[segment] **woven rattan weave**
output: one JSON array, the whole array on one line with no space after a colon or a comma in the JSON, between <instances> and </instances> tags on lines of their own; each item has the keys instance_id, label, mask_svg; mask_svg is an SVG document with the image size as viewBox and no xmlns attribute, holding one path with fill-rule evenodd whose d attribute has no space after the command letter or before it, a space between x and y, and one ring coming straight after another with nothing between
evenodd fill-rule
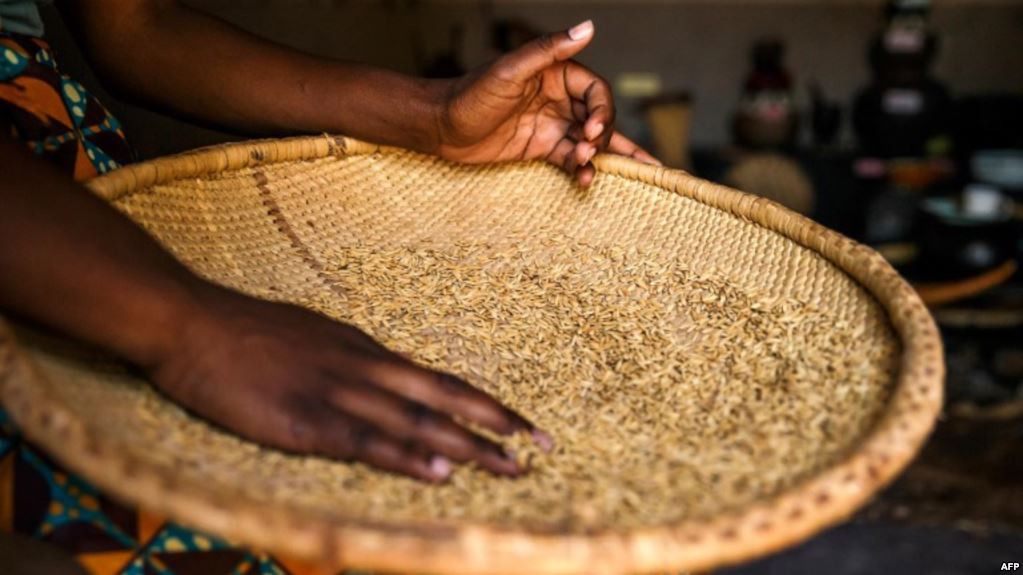
<instances>
[{"instance_id":1,"label":"woven rattan weave","mask_svg":"<svg viewBox=\"0 0 1023 575\"><path fill-rule=\"evenodd\" d=\"M174 407L116 363L7 323L0 341L0 398L26 434L70 467L129 502L241 542L339 567L438 573L618 573L710 568L747 559L792 544L847 516L896 474L922 445L940 408L944 367L938 331L917 295L878 254L773 203L679 173L609 156L596 157L597 179L586 191L553 167L537 163L469 166L344 138L324 136L229 145L139 164L95 179L90 188L136 220L201 275L262 297L298 302L358 326L421 362L458 373L497 395L552 433L559 446L547 456L525 449L535 470L524 480L499 479L464 468L446 486L430 487L354 465L268 451L216 430Z\"/></svg>"}]
</instances>

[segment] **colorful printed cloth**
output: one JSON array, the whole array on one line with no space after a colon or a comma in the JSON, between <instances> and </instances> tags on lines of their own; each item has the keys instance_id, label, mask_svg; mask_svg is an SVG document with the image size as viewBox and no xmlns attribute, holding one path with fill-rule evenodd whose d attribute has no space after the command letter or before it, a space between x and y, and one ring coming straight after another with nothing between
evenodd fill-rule
<instances>
[{"instance_id":1,"label":"colorful printed cloth","mask_svg":"<svg viewBox=\"0 0 1023 575\"><path fill-rule=\"evenodd\" d=\"M57 545L72 555L92 575L308 575L316 573L307 565L253 552L218 538L200 533L144 512L136 512L109 499L88 482L66 471L22 438L6 413L0 410L0 530L13 531Z\"/></svg>"},{"instance_id":2,"label":"colorful printed cloth","mask_svg":"<svg viewBox=\"0 0 1023 575\"><path fill-rule=\"evenodd\" d=\"M51 160L78 180L84 180L111 170L135 159L116 118L78 83L60 72L45 40L28 36L2 34L0 38L0 124L10 124L15 139L22 141L34 152Z\"/></svg>"},{"instance_id":3,"label":"colorful printed cloth","mask_svg":"<svg viewBox=\"0 0 1023 575\"><path fill-rule=\"evenodd\" d=\"M304 575L315 573L309 566L248 550L151 515L130 509L110 500L88 482L67 472L22 438L7 414L0 408L0 531L12 531L55 544L69 552L93 575ZM77 82L60 73L45 42L34 37L0 34L0 126L11 125L14 137L24 142L31 150L53 162L79 181L111 170L134 159L118 121Z\"/></svg>"}]
</instances>

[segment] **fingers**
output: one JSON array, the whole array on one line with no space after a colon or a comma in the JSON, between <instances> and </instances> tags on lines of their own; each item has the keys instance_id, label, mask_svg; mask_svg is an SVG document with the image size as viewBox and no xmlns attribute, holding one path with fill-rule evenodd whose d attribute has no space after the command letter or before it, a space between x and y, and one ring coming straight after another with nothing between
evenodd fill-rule
<instances>
[{"instance_id":1,"label":"fingers","mask_svg":"<svg viewBox=\"0 0 1023 575\"><path fill-rule=\"evenodd\" d=\"M593 170L589 163L599 150L596 144L585 140L581 123L566 125L564 134L558 142L550 151L544 159L548 162L562 169L570 174L576 174L581 185L588 186L592 180Z\"/></svg>"},{"instance_id":2,"label":"fingers","mask_svg":"<svg viewBox=\"0 0 1023 575\"><path fill-rule=\"evenodd\" d=\"M369 385L349 385L341 384L332 387L328 393L328 401L341 411L351 414L365 421L371 421L388 434L400 440L409 441L422 446L426 451L436 453L460 463L476 462L489 471L504 475L518 475L522 471L502 447L459 426L449 416L440 413L420 403L414 402Z\"/></svg>"},{"instance_id":3,"label":"fingers","mask_svg":"<svg viewBox=\"0 0 1023 575\"><path fill-rule=\"evenodd\" d=\"M575 175L580 185L585 187L589 186L595 175L595 169L589 163L597 152L596 144L585 141L577 142L572 140L570 135L560 140L546 157L545 161L561 168L568 173Z\"/></svg>"},{"instance_id":4,"label":"fingers","mask_svg":"<svg viewBox=\"0 0 1023 575\"><path fill-rule=\"evenodd\" d=\"M502 435L507 435L518 432L531 433L541 447L552 445L551 439L516 412L503 405L491 396L454 376L431 371L415 365L390 362L375 362L365 369L371 380L377 385L407 399L427 406L437 411L460 417Z\"/></svg>"},{"instance_id":5,"label":"fingers","mask_svg":"<svg viewBox=\"0 0 1023 575\"><path fill-rule=\"evenodd\" d=\"M582 133L578 125L572 125L562 139L558 141L544 159L548 162L564 170L570 174L574 174L579 184L583 187L588 187L592 182L596 174L595 169L590 162L594 156L600 149L596 143L581 139ZM606 150L611 153L632 158L643 163L656 166L662 166L661 162L629 139L618 132L611 130Z\"/></svg>"},{"instance_id":6,"label":"fingers","mask_svg":"<svg viewBox=\"0 0 1023 575\"><path fill-rule=\"evenodd\" d=\"M584 49L593 38L594 28L592 21L588 20L566 31L545 35L500 58L495 64L493 70L496 77L513 84L522 84L556 62L568 60Z\"/></svg>"},{"instance_id":7,"label":"fingers","mask_svg":"<svg viewBox=\"0 0 1023 575\"><path fill-rule=\"evenodd\" d=\"M607 146L611 136L615 119L615 108L612 90L608 82L587 68L575 62L570 62L564 68L564 79L566 92L573 101L573 114L577 121L583 122L583 139L597 143L599 149L603 150ZM583 108L581 115L576 103L581 103Z\"/></svg>"},{"instance_id":8,"label":"fingers","mask_svg":"<svg viewBox=\"0 0 1023 575\"><path fill-rule=\"evenodd\" d=\"M597 148L594 144L584 141L578 143L575 147L573 157L575 165L568 169L569 173L574 173L579 184L584 188L590 185L595 175L595 170L590 162L597 152Z\"/></svg>"},{"instance_id":9,"label":"fingers","mask_svg":"<svg viewBox=\"0 0 1023 575\"><path fill-rule=\"evenodd\" d=\"M590 142L586 141L580 141L573 146L572 159L574 163L574 168L578 168L587 165L597 152L597 146Z\"/></svg>"},{"instance_id":10,"label":"fingers","mask_svg":"<svg viewBox=\"0 0 1023 575\"><path fill-rule=\"evenodd\" d=\"M596 171L588 164L593 156L609 147L614 130L615 110L611 87L604 79L585 67L569 60L583 49L594 37L593 22L588 20L567 31L542 37L507 55L495 63L493 78L514 89L559 62L565 62L562 70L567 106L564 113L571 115L570 129L546 154L545 160L576 176L578 182L585 187L592 182Z\"/></svg>"},{"instance_id":11,"label":"fingers","mask_svg":"<svg viewBox=\"0 0 1023 575\"><path fill-rule=\"evenodd\" d=\"M544 159L547 162L563 169L569 173L573 173L576 165L575 143L567 137L564 137L557 142Z\"/></svg>"},{"instance_id":12,"label":"fingers","mask_svg":"<svg viewBox=\"0 0 1023 575\"><path fill-rule=\"evenodd\" d=\"M291 428L294 447L300 451L313 452L332 458L360 461L380 469L410 476L418 479L435 483L445 481L453 471L452 462L443 456L431 454L410 442L402 442L382 432L360 419L341 412L321 403L306 402L296 405Z\"/></svg>"},{"instance_id":13,"label":"fingers","mask_svg":"<svg viewBox=\"0 0 1023 575\"><path fill-rule=\"evenodd\" d=\"M661 162L626 137L615 131L611 136L608 148L609 152L615 154L633 158L639 161L650 165L661 166Z\"/></svg>"},{"instance_id":14,"label":"fingers","mask_svg":"<svg viewBox=\"0 0 1023 575\"><path fill-rule=\"evenodd\" d=\"M587 188L591 184L596 174L595 168L591 165L587 165L580 168L576 171L576 178L581 187Z\"/></svg>"}]
</instances>

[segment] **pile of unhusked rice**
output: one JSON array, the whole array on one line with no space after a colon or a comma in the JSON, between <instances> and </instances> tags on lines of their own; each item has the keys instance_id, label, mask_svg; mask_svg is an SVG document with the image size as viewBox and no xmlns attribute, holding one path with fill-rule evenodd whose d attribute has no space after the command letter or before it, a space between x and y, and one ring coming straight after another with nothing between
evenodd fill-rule
<instances>
[{"instance_id":1,"label":"pile of unhusked rice","mask_svg":"<svg viewBox=\"0 0 1023 575\"><path fill-rule=\"evenodd\" d=\"M348 248L322 256L329 264L323 275L333 286L300 303L366 330L378 340L428 366L456 373L519 411L553 436L557 447L546 455L520 437L510 441L533 470L519 479L500 478L470 467L460 467L446 485L430 486L364 466L282 454L208 429L152 395L137 407L149 413L132 433L163 433L148 440L166 443L179 454L182 473L199 466L208 482L245 472L256 497L361 517L402 522L459 519L559 530L622 529L706 517L736 508L799 482L851 450L882 409L892 385L897 353L891 338L867 337L860 327L796 301L770 300L675 262L656 261L640 252L585 245L563 238L519 242Z\"/></svg>"}]
</instances>

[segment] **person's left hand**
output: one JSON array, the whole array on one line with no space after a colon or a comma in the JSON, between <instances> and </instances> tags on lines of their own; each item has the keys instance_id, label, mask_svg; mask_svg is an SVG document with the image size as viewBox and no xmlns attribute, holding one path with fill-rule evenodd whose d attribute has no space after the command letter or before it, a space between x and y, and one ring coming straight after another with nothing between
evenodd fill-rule
<instances>
[{"instance_id":1,"label":"person's left hand","mask_svg":"<svg viewBox=\"0 0 1023 575\"><path fill-rule=\"evenodd\" d=\"M589 185L595 175L589 162L596 153L605 151L632 157L645 163L659 164L655 158L614 130L615 110L611 88L607 82L590 70L571 59L588 45L594 34L593 22L587 21L569 30L544 36L502 57L483 69L459 79L450 86L438 121L440 137L436 153L449 160L472 163L478 162L541 159L560 167L577 177L582 186Z\"/></svg>"}]
</instances>

